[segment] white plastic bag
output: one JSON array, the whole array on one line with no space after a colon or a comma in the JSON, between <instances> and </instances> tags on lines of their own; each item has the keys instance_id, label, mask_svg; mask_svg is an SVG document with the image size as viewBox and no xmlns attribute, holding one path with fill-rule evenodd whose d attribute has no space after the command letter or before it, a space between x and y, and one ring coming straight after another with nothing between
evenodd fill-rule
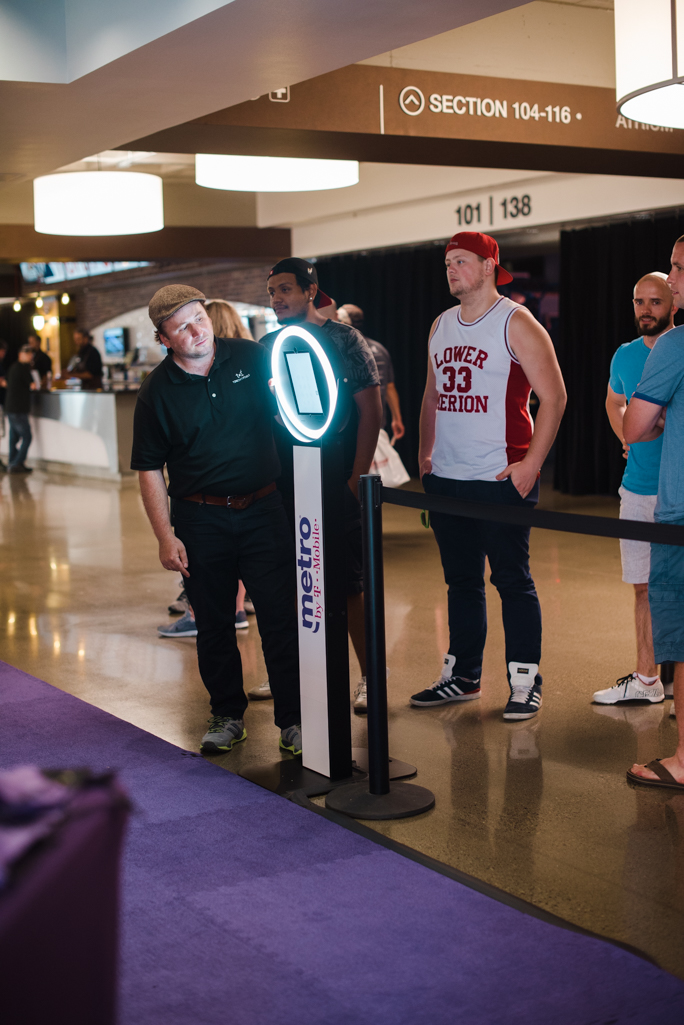
<instances>
[{"instance_id":1,"label":"white plastic bag","mask_svg":"<svg viewBox=\"0 0 684 1025\"><path fill-rule=\"evenodd\" d=\"M410 477L405 468L399 455L391 444L387 432L381 429L379 435L377 446L369 472L380 475L384 486L389 487L397 487L409 481Z\"/></svg>"}]
</instances>

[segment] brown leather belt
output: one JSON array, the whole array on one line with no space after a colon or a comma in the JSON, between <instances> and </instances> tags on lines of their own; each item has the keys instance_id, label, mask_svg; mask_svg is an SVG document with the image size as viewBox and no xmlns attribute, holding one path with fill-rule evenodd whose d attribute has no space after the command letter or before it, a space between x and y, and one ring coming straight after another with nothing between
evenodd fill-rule
<instances>
[{"instance_id":1,"label":"brown leather belt","mask_svg":"<svg viewBox=\"0 0 684 1025\"><path fill-rule=\"evenodd\" d=\"M239 510L243 510L247 508L254 502L266 496L276 490L276 484L272 483L252 493L243 495L221 496L216 496L199 493L187 496L183 496L182 500L195 502L201 504L217 505Z\"/></svg>"}]
</instances>

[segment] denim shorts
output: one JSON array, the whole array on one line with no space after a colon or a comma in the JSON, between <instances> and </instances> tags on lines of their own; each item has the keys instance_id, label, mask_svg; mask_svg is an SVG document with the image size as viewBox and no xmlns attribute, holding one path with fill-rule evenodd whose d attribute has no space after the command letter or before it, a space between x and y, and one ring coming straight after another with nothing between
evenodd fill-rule
<instances>
[{"instance_id":1,"label":"denim shorts","mask_svg":"<svg viewBox=\"0 0 684 1025\"><path fill-rule=\"evenodd\" d=\"M669 545L651 544L651 565L649 581L649 600L652 622L655 659L657 664L667 661L684 662L684 547Z\"/></svg>"}]
</instances>

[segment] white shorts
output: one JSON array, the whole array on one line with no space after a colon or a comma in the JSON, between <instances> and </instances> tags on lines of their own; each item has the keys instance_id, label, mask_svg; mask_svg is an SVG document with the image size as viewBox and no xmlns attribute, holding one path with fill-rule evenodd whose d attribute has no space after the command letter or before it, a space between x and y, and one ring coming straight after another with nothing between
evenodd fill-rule
<instances>
[{"instance_id":1,"label":"white shorts","mask_svg":"<svg viewBox=\"0 0 684 1025\"><path fill-rule=\"evenodd\" d=\"M620 539L620 544L622 567L622 578L624 582L634 584L648 584L650 569L650 543L624 539ZM621 486L619 490L620 500L620 519L626 519L647 522L654 522L654 513L657 499L657 495L642 495L634 493Z\"/></svg>"}]
</instances>

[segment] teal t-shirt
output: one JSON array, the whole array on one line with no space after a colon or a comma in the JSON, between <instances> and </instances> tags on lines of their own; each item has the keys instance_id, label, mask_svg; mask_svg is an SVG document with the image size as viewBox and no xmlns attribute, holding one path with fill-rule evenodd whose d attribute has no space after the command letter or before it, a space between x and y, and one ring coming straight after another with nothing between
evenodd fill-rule
<instances>
[{"instance_id":1,"label":"teal t-shirt","mask_svg":"<svg viewBox=\"0 0 684 1025\"><path fill-rule=\"evenodd\" d=\"M633 396L668 408L662 440L663 444L655 516L658 522L680 523L684 521L684 407L684 325L670 330L660 338L648 357L641 379Z\"/></svg>"},{"instance_id":2,"label":"teal t-shirt","mask_svg":"<svg viewBox=\"0 0 684 1025\"><path fill-rule=\"evenodd\" d=\"M631 444L622 481L622 486L631 492L642 495L657 495L663 440L662 436L653 441ZM611 363L609 387L618 395L625 395L628 403L640 382L647 359L652 351L644 342L642 337L621 346L615 353ZM656 344L660 344L660 338Z\"/></svg>"}]
</instances>

